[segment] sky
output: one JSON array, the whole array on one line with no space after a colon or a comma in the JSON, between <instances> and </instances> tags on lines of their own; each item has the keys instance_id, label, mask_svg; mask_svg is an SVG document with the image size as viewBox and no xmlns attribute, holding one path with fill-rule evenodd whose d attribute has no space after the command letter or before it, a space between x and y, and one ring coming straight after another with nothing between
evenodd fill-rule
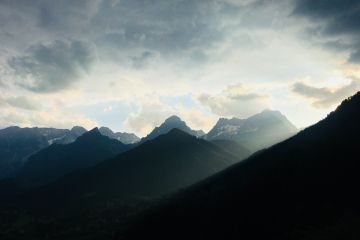
<instances>
[{"instance_id":1,"label":"sky","mask_svg":"<svg viewBox=\"0 0 360 240\"><path fill-rule=\"evenodd\" d=\"M325 117L344 99L352 95L360 89L360 2L355 0L148 0L0 0L0 128L15 125L26 127L32 126L65 128L80 125L88 129L98 126L106 126L116 131L133 132L142 137L172 114L176 114L188 123L191 128L208 131L220 117L233 117L246 118L265 109L279 110L300 129L313 124Z\"/></svg>"}]
</instances>

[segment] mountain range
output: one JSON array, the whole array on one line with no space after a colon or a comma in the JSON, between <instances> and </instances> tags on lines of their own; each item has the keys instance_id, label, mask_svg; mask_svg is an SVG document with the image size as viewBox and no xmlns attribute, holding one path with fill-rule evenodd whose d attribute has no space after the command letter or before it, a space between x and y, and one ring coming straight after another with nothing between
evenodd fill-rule
<instances>
[{"instance_id":1,"label":"mountain range","mask_svg":"<svg viewBox=\"0 0 360 240\"><path fill-rule=\"evenodd\" d=\"M17 175L23 185L34 186L49 183L77 169L87 168L93 166L102 161L113 157L130 149L132 145L126 145L114 139L102 135L96 127L92 130L85 133L79 137L73 142L69 144L53 144L39 151L30 157L19 171Z\"/></svg>"},{"instance_id":2,"label":"mountain range","mask_svg":"<svg viewBox=\"0 0 360 240\"><path fill-rule=\"evenodd\" d=\"M104 206L112 202L116 202L122 205L128 205L134 202L144 200L155 199L174 192L182 188L187 187L211 175L220 171L233 164L242 160L228 149L225 149L213 143L197 138L177 129L172 129L171 131L124 153L118 155L93 167L76 171L47 186L37 190L35 195L39 196L48 203L47 208L53 203L59 204L57 208L61 207L65 203L71 202L77 209L98 206ZM248 151L243 153L243 156L250 155Z\"/></svg>"},{"instance_id":3,"label":"mountain range","mask_svg":"<svg viewBox=\"0 0 360 240\"><path fill-rule=\"evenodd\" d=\"M83 239L97 239L112 238L116 235L129 237L138 236L130 230L136 228L143 229L139 219L146 220L148 211L157 213L158 209L165 209L167 205L162 202L170 195L189 192L202 181L208 181L225 169L241 162L255 151L249 148L250 144L243 145L245 137L230 137L230 128L223 126L234 125L233 121L247 122L238 126L237 136L250 132L254 135L245 135L252 141L256 141L260 134L271 134L271 130L285 129L290 137L294 129L286 126L286 121L278 114L267 111L247 120L232 119L228 120L223 119L205 136L203 132L191 130L178 116L172 116L139 142L132 144L124 144L116 140L116 134L104 127L84 133L71 143L65 144L54 143L39 150L32 154L17 171L14 179L4 179L0 181L0 220L0 232L4 233L1 239L43 239L45 235L55 239L70 239L80 235ZM270 150L261 150L248 159L254 158ZM211 197L214 201L221 200L221 192ZM215 194L219 189L216 184L210 191ZM222 128L222 134L218 135L212 133ZM23 219L27 219L23 224L17 225ZM280 140L275 138L274 143ZM207 198L201 201L208 202ZM274 131L272 136L277 136ZM150 231L145 228L144 232Z\"/></svg>"},{"instance_id":4,"label":"mountain range","mask_svg":"<svg viewBox=\"0 0 360 240\"><path fill-rule=\"evenodd\" d=\"M40 128L36 127L32 128L22 128L15 126L2 129L0 131L0 179L9 177L13 177L16 172L26 163L29 157L41 150L46 148L54 144L69 144L75 141L80 136L87 132L85 128L78 126L73 127L71 130L66 129L46 128ZM101 134L110 138L115 139L125 144L130 144L138 142L140 139L135 134L122 132L114 132L108 128L102 127L99 130Z\"/></svg>"},{"instance_id":5,"label":"mountain range","mask_svg":"<svg viewBox=\"0 0 360 240\"><path fill-rule=\"evenodd\" d=\"M54 143L65 144L73 142L76 138L87 131L81 127L75 127L70 130L66 129L42 128L36 128L38 127L31 128L9 127L4 129L0 130L0 179L2 178L11 176L27 160L30 155Z\"/></svg>"},{"instance_id":6,"label":"mountain range","mask_svg":"<svg viewBox=\"0 0 360 240\"><path fill-rule=\"evenodd\" d=\"M176 128L196 137L201 137L209 141L216 140L229 140L238 142L243 147L253 152L272 145L285 139L296 133L297 129L280 112L268 110L246 119L227 119L221 118L209 133L205 134L202 130L193 130L182 120L176 116L172 116L165 120L161 125L157 127L145 137L140 140L135 134L122 132L114 132L110 129L106 127L99 128L99 132L103 135L121 142L125 144L135 144L139 145L147 141L151 140ZM54 143L59 144L68 144L74 142L76 138L88 131L82 127L76 126L70 130L66 129L44 128L30 128L10 127L0 130L0 179L13 176L15 172L21 168L30 156Z\"/></svg>"},{"instance_id":7,"label":"mountain range","mask_svg":"<svg viewBox=\"0 0 360 240\"><path fill-rule=\"evenodd\" d=\"M333 112L329 114L327 118L312 126L303 130L295 136L266 150L262 151L239 163L163 201L146 214L140 214L128 229L118 232L118 239L142 239L143 237L161 239L182 239L190 237L192 239L285 239L299 240L304 239L359 239L360 235L359 225L360 221L359 195L356 190L360 183L360 176L358 172L360 167L359 156L360 136L360 92L346 100Z\"/></svg>"},{"instance_id":8,"label":"mountain range","mask_svg":"<svg viewBox=\"0 0 360 240\"><path fill-rule=\"evenodd\" d=\"M296 127L283 115L279 111L265 110L264 111L246 119L241 119L235 118L229 119L223 118L219 119L215 126L204 136L205 139L210 140L231 140L236 141L245 146L253 151L256 151L265 148L282 141L297 133L298 131Z\"/></svg>"}]
</instances>

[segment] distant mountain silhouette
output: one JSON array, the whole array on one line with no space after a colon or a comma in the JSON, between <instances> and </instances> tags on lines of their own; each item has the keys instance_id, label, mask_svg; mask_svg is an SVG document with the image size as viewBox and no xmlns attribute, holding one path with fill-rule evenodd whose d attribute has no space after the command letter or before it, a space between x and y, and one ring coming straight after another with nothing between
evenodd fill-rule
<instances>
[{"instance_id":1,"label":"distant mountain silhouette","mask_svg":"<svg viewBox=\"0 0 360 240\"><path fill-rule=\"evenodd\" d=\"M70 130L66 129L44 128L22 128L14 126L15 127L10 127L0 130L0 178L11 177L15 171L19 169L28 158L32 154L54 143L66 144L74 141L79 136L83 134L86 130L80 127L75 127Z\"/></svg>"},{"instance_id":2,"label":"distant mountain silhouette","mask_svg":"<svg viewBox=\"0 0 360 240\"><path fill-rule=\"evenodd\" d=\"M180 193L154 209L146 215L140 217L125 233L119 231L119 239L141 239L145 238L168 239L188 239L289 239L293 240L308 239L360 239L360 213L358 188L360 184L360 159L359 155L360 137L360 92L353 97L344 101L335 112L328 115L326 119L302 131L295 136L266 150L262 151L224 171Z\"/></svg>"},{"instance_id":3,"label":"distant mountain silhouette","mask_svg":"<svg viewBox=\"0 0 360 240\"><path fill-rule=\"evenodd\" d=\"M133 133L119 132L114 133L112 130L106 127L100 127L99 130L101 134L110 138L118 140L125 144L132 144L137 142L141 139L134 134Z\"/></svg>"},{"instance_id":4,"label":"distant mountain silhouette","mask_svg":"<svg viewBox=\"0 0 360 240\"><path fill-rule=\"evenodd\" d=\"M278 111L264 110L264 111L246 119L231 118L231 119L221 118L211 130L203 137L208 140L232 140L240 143L253 151L259 150L270 146L284 140L297 133L297 129L287 118Z\"/></svg>"},{"instance_id":5,"label":"distant mountain silhouette","mask_svg":"<svg viewBox=\"0 0 360 240\"><path fill-rule=\"evenodd\" d=\"M160 126L155 128L154 130L145 137L141 139L141 142L145 142L153 139L159 136L167 133L171 130L175 128L176 128L185 132L191 135L198 137L205 135L205 133L201 130L193 130L189 127L187 126L185 122L180 119L179 117L174 115L166 119Z\"/></svg>"},{"instance_id":6,"label":"distant mountain silhouette","mask_svg":"<svg viewBox=\"0 0 360 240\"><path fill-rule=\"evenodd\" d=\"M99 129L95 128L94 129L77 138L75 142L68 144L53 144L50 146L41 150L30 157L18 174L18 177L23 184L32 186L45 184L53 181L77 169L90 167L97 164L102 161L115 156L131 148L130 146L109 138L100 134Z\"/></svg>"}]
</instances>

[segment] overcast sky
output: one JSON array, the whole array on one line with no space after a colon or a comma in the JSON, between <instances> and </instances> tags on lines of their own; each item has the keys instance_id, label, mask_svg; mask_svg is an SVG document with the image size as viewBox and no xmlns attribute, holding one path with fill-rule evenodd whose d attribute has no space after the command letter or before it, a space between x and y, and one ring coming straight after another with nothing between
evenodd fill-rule
<instances>
[{"instance_id":1,"label":"overcast sky","mask_svg":"<svg viewBox=\"0 0 360 240\"><path fill-rule=\"evenodd\" d=\"M60 0L0 0L0 128L12 125L27 126L47 126L65 128L81 125L89 129L95 126L107 126L117 131L129 131L142 136L172 114L178 115L193 128L207 130L221 117L237 117L244 118L268 108L281 111L298 127L308 126L323 118L343 100L360 90L360 2L356 0Z\"/></svg>"}]
</instances>

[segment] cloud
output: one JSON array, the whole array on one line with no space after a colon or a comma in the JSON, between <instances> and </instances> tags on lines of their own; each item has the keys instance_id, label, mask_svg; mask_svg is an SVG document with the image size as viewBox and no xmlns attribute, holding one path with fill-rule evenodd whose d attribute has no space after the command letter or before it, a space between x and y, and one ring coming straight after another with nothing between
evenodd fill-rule
<instances>
[{"instance_id":1,"label":"cloud","mask_svg":"<svg viewBox=\"0 0 360 240\"><path fill-rule=\"evenodd\" d=\"M61 0L59 1L39 1L38 4L39 13L38 18L38 22L39 26L48 29L59 29L63 30L70 31L76 28L84 27L84 25L89 23L92 18L96 15L99 9L100 4L103 0L79 0L75 1L71 0Z\"/></svg>"},{"instance_id":2,"label":"cloud","mask_svg":"<svg viewBox=\"0 0 360 240\"><path fill-rule=\"evenodd\" d=\"M199 102L205 106L209 107L211 111L215 114L219 116L233 117L234 116L244 118L259 112L267 107L267 103L266 101L268 97L254 92L250 89L245 87L241 84L234 85L229 86L219 94L215 95L205 94L201 94L198 98Z\"/></svg>"},{"instance_id":3,"label":"cloud","mask_svg":"<svg viewBox=\"0 0 360 240\"><path fill-rule=\"evenodd\" d=\"M70 87L72 83L78 80L82 74L88 72L96 59L96 54L94 46L87 42L76 40L67 41L61 40L57 40L48 44L37 44L30 47L24 55L12 57L8 60L8 64L14 71L18 77L16 84L28 90L41 93L48 92L55 92Z\"/></svg>"},{"instance_id":4,"label":"cloud","mask_svg":"<svg viewBox=\"0 0 360 240\"><path fill-rule=\"evenodd\" d=\"M267 97L246 88L231 86L217 93L241 77L255 86L267 84L267 93L273 89L274 97L282 103L281 95L286 91L290 81L306 74L315 79L328 79L343 57L347 53L351 62L358 62L356 34L352 31L342 34L326 32L328 26L336 26L330 21L338 17L337 8L326 15L305 13L313 10L320 11L320 7L311 8L314 1L304 1L310 10L299 8L292 16L288 15L302 2L295 0L268 1L264 0L210 0L206 1L180 0L109 0L60 0L55 2L40 0L1 0L0 5L0 87L3 92L12 92L5 99L11 96L24 96L29 100L41 97L42 109L51 109L56 98L63 103L54 106L66 114L66 105L78 106L116 100L128 102L132 106L124 113L133 112L126 123L129 128L145 133L169 115L178 114L196 128L204 126L215 116L233 116L244 117L260 111L267 106ZM176 107L152 101L152 94L173 95L189 94L198 96L202 92L194 107ZM326 49L337 50L336 54L309 42L310 37L303 41L298 38L305 25L303 21L299 21L299 16L310 20L314 30L314 37L327 44ZM89 112L83 113L105 124L109 122L98 116L105 115L103 111L107 105L101 107L92 116ZM84 54L70 54L74 51L72 39L77 39ZM12 108L26 111L24 101L15 103L13 98ZM113 126L120 127L120 118L113 117ZM287 102L281 105L281 110L293 107ZM107 112L106 116L113 116L117 110L114 104L112 113ZM101 60L93 67L96 57ZM79 60L78 55L89 56ZM5 102L2 107L9 107L9 103ZM1 68L6 68L6 77ZM312 107L306 105L305 112ZM208 116L202 112L213 112ZM27 108L37 107L28 104ZM329 0L332 6L335 1Z\"/></svg>"},{"instance_id":5,"label":"cloud","mask_svg":"<svg viewBox=\"0 0 360 240\"><path fill-rule=\"evenodd\" d=\"M360 63L360 47L359 49L351 53L350 58L349 56L349 61L353 63Z\"/></svg>"},{"instance_id":6,"label":"cloud","mask_svg":"<svg viewBox=\"0 0 360 240\"><path fill-rule=\"evenodd\" d=\"M125 121L125 125L128 126L136 132L143 136L150 132L154 127L160 125L162 121L166 119L167 117L173 115L170 107L165 105L158 102L154 102L152 103L146 103L141 105L137 112L130 113Z\"/></svg>"},{"instance_id":7,"label":"cloud","mask_svg":"<svg viewBox=\"0 0 360 240\"><path fill-rule=\"evenodd\" d=\"M153 60L154 56L155 58L156 56L157 55L152 52L148 51L144 51L138 56L136 56L130 57L132 64L132 66L136 69L140 69L146 67L149 61L152 60Z\"/></svg>"},{"instance_id":8,"label":"cloud","mask_svg":"<svg viewBox=\"0 0 360 240\"><path fill-rule=\"evenodd\" d=\"M360 87L359 80L353 79L349 84L345 85L335 88L321 87L323 88L314 87L302 82L296 82L290 87L291 91L297 94L306 99L310 100L312 105L316 108L328 108L335 105L339 104L342 100L354 94Z\"/></svg>"},{"instance_id":9,"label":"cloud","mask_svg":"<svg viewBox=\"0 0 360 240\"><path fill-rule=\"evenodd\" d=\"M112 106L107 106L109 107L105 107L103 110L103 112L108 113L108 112L112 112L113 109Z\"/></svg>"},{"instance_id":10,"label":"cloud","mask_svg":"<svg viewBox=\"0 0 360 240\"><path fill-rule=\"evenodd\" d=\"M350 49L350 55L347 61L354 63L360 63L359 51L360 49L360 25L358 24L360 21L360 2L357 0L330 0L326 1L320 0L296 0L293 15L307 17L312 21L312 36L320 36L325 43L330 40L331 43L334 37L338 42L344 42ZM339 50L343 50L344 44L338 46Z\"/></svg>"},{"instance_id":11,"label":"cloud","mask_svg":"<svg viewBox=\"0 0 360 240\"><path fill-rule=\"evenodd\" d=\"M223 3L214 1L195 1L189 0L181 1L177 0L173 1L154 1L150 2L145 0L125 0L115 6L115 7L104 4L104 11L98 17L101 25L105 24L110 27L109 33L105 35L104 39L116 46L121 48L128 47L142 47L159 51L167 54L213 42L222 38L221 30L216 23L216 19L210 17L218 15L218 8L222 7Z\"/></svg>"},{"instance_id":12,"label":"cloud","mask_svg":"<svg viewBox=\"0 0 360 240\"><path fill-rule=\"evenodd\" d=\"M22 127L32 127L36 126L41 127L69 128L78 125L85 127L87 130L99 125L95 121L80 115L76 114L63 112L55 110L43 111L23 111L18 109L10 108L6 108L1 110L0 117L0 128L16 125Z\"/></svg>"},{"instance_id":13,"label":"cloud","mask_svg":"<svg viewBox=\"0 0 360 240\"><path fill-rule=\"evenodd\" d=\"M26 21L26 24L32 24L29 26L42 28L48 31L56 32L63 31L74 33L75 29L79 31L87 24L88 24L98 11L102 0L79 0L75 1L69 0L60 0L55 2L51 1L37 0L27 1L29 0L2 0L0 3L0 17L3 22L5 27L10 25L17 24L22 21Z\"/></svg>"},{"instance_id":14,"label":"cloud","mask_svg":"<svg viewBox=\"0 0 360 240\"><path fill-rule=\"evenodd\" d=\"M10 106L27 110L39 110L40 108L40 104L27 97L10 97L5 100Z\"/></svg>"}]
</instances>

